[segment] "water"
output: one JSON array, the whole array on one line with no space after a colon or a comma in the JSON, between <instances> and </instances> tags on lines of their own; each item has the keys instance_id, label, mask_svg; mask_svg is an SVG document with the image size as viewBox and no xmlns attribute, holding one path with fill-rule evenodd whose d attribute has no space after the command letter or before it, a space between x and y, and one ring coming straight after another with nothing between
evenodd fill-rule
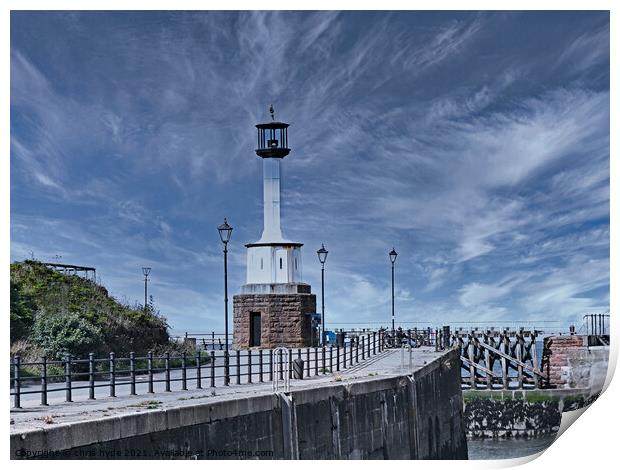
<instances>
[{"instance_id":1,"label":"water","mask_svg":"<svg viewBox=\"0 0 620 470\"><path fill-rule=\"evenodd\" d=\"M468 439L468 456L470 460L480 460L505 459L523 457L535 454L548 448L553 442L556 436L554 433L550 435L528 439L524 438L502 439Z\"/></svg>"}]
</instances>

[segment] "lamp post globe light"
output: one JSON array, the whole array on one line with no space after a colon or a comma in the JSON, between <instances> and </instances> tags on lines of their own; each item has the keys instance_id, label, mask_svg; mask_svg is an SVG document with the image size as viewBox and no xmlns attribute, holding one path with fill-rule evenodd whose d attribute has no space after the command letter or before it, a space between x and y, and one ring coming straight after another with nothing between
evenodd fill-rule
<instances>
[{"instance_id":1,"label":"lamp post globe light","mask_svg":"<svg viewBox=\"0 0 620 470\"><path fill-rule=\"evenodd\" d=\"M230 239L233 228L227 223L227 219L225 217L224 223L218 226L218 231L222 242L224 246L224 292L225 314L225 350L224 361L225 371L224 384L229 386L229 351L228 328L228 297L227 274L227 252L228 254L227 246Z\"/></svg>"},{"instance_id":2,"label":"lamp post globe light","mask_svg":"<svg viewBox=\"0 0 620 470\"><path fill-rule=\"evenodd\" d=\"M142 267L142 271L144 276L144 310L146 313L147 307L147 289L148 277L150 273L151 269L151 267Z\"/></svg>"},{"instance_id":3,"label":"lamp post globe light","mask_svg":"<svg viewBox=\"0 0 620 470\"><path fill-rule=\"evenodd\" d=\"M318 258L321 264L321 303L322 307L321 326L321 345L325 345L325 319L324 296L324 267L328 252L325 248L323 243L321 247L317 252Z\"/></svg>"},{"instance_id":4,"label":"lamp post globe light","mask_svg":"<svg viewBox=\"0 0 620 470\"><path fill-rule=\"evenodd\" d=\"M392 308L392 338L394 338L395 331L395 327L394 312L395 311L394 304L394 297L395 299L394 290L394 266L396 259L398 255L394 248L389 252L389 256L391 263L391 284L392 290L391 294Z\"/></svg>"}]
</instances>

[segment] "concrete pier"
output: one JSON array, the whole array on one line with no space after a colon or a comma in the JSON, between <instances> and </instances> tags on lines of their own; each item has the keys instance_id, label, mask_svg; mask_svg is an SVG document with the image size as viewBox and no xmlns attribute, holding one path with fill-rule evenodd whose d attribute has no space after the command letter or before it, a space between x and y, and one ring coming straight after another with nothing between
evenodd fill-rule
<instances>
[{"instance_id":1,"label":"concrete pier","mask_svg":"<svg viewBox=\"0 0 620 470\"><path fill-rule=\"evenodd\" d=\"M292 459L383 459L467 458L465 432L462 422L462 399L458 353L453 350L443 353L421 348L413 351L411 366L408 360L401 361L401 351L388 351L358 367L334 375L292 382L290 393L272 393L270 383L111 399L11 412L11 458L73 458L77 459L176 458L218 459L227 458Z\"/></svg>"}]
</instances>

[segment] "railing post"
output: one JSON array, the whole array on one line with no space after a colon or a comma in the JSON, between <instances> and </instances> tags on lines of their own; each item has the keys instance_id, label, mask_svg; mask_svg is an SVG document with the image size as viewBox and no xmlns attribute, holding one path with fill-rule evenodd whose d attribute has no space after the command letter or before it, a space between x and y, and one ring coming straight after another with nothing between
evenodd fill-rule
<instances>
[{"instance_id":1,"label":"railing post","mask_svg":"<svg viewBox=\"0 0 620 470\"><path fill-rule=\"evenodd\" d=\"M306 361L307 377L310 377L311 373L311 366L310 362L311 362L310 348L307 348L306 351Z\"/></svg>"},{"instance_id":2,"label":"railing post","mask_svg":"<svg viewBox=\"0 0 620 470\"><path fill-rule=\"evenodd\" d=\"M356 345L356 339L354 342L352 337L352 341L350 344L350 367L352 367L354 362L354 357L353 350L355 343Z\"/></svg>"},{"instance_id":3,"label":"railing post","mask_svg":"<svg viewBox=\"0 0 620 470\"><path fill-rule=\"evenodd\" d=\"M355 354L356 363L359 363L359 344L360 342L359 335L356 339L355 345L356 349Z\"/></svg>"},{"instance_id":4,"label":"railing post","mask_svg":"<svg viewBox=\"0 0 620 470\"><path fill-rule=\"evenodd\" d=\"M326 372L326 359L325 355L326 349L325 351L325 346L322 346L322 373L325 374Z\"/></svg>"},{"instance_id":5,"label":"railing post","mask_svg":"<svg viewBox=\"0 0 620 470\"><path fill-rule=\"evenodd\" d=\"M71 376L71 357L69 354L65 354L65 381L66 397L65 402L72 402Z\"/></svg>"},{"instance_id":6,"label":"railing post","mask_svg":"<svg viewBox=\"0 0 620 470\"><path fill-rule=\"evenodd\" d=\"M170 376L170 354L168 351L165 355L165 389L166 393L171 391Z\"/></svg>"},{"instance_id":7,"label":"railing post","mask_svg":"<svg viewBox=\"0 0 620 470\"><path fill-rule=\"evenodd\" d=\"M130 352L130 378L131 382L130 387L130 395L136 395L136 382L135 361L135 354L134 352Z\"/></svg>"},{"instance_id":8,"label":"railing post","mask_svg":"<svg viewBox=\"0 0 620 470\"><path fill-rule=\"evenodd\" d=\"M41 405L46 406L48 405L47 388L47 357L42 355L41 360Z\"/></svg>"},{"instance_id":9,"label":"railing post","mask_svg":"<svg viewBox=\"0 0 620 470\"><path fill-rule=\"evenodd\" d=\"M89 353L89 399L94 401L95 397L95 364L94 353Z\"/></svg>"},{"instance_id":10,"label":"railing post","mask_svg":"<svg viewBox=\"0 0 620 470\"><path fill-rule=\"evenodd\" d=\"M187 366L186 362L187 356L185 350L182 354L181 360L182 386L182 390L187 390Z\"/></svg>"},{"instance_id":11,"label":"railing post","mask_svg":"<svg viewBox=\"0 0 620 470\"><path fill-rule=\"evenodd\" d=\"M196 354L196 384L197 382L196 388L198 389L202 389L201 376L201 352L198 348Z\"/></svg>"},{"instance_id":12,"label":"railing post","mask_svg":"<svg viewBox=\"0 0 620 470\"><path fill-rule=\"evenodd\" d=\"M21 359L19 355L15 355L13 359L14 373L14 389L15 393L14 398L14 408L21 408L21 398L20 396L21 392L21 388L20 369Z\"/></svg>"},{"instance_id":13,"label":"railing post","mask_svg":"<svg viewBox=\"0 0 620 470\"><path fill-rule=\"evenodd\" d=\"M373 355L376 355L376 332L374 332L372 333L373 339L372 343L373 345Z\"/></svg>"},{"instance_id":14,"label":"railing post","mask_svg":"<svg viewBox=\"0 0 620 470\"><path fill-rule=\"evenodd\" d=\"M315 376L318 375L318 348L315 347L314 349L314 353L315 371Z\"/></svg>"},{"instance_id":15,"label":"railing post","mask_svg":"<svg viewBox=\"0 0 620 470\"><path fill-rule=\"evenodd\" d=\"M293 350L291 349L287 349L288 361L288 375L289 381L293 378L293 374L292 357Z\"/></svg>"},{"instance_id":16,"label":"railing post","mask_svg":"<svg viewBox=\"0 0 620 470\"><path fill-rule=\"evenodd\" d=\"M336 348L336 371L340 372L340 347L337 343Z\"/></svg>"},{"instance_id":17,"label":"railing post","mask_svg":"<svg viewBox=\"0 0 620 470\"><path fill-rule=\"evenodd\" d=\"M251 349L248 349L248 383L252 383L252 353Z\"/></svg>"},{"instance_id":18,"label":"railing post","mask_svg":"<svg viewBox=\"0 0 620 470\"><path fill-rule=\"evenodd\" d=\"M366 339L367 354L367 358L370 358L371 354L371 349L370 334L367 334ZM411 344L410 342L409 344Z\"/></svg>"},{"instance_id":19,"label":"railing post","mask_svg":"<svg viewBox=\"0 0 620 470\"><path fill-rule=\"evenodd\" d=\"M110 382L109 387L110 385L110 397L116 397L115 390L115 383L116 379L115 372L115 354L116 353L112 352L109 355L109 359L110 379L109 377Z\"/></svg>"},{"instance_id":20,"label":"railing post","mask_svg":"<svg viewBox=\"0 0 620 470\"><path fill-rule=\"evenodd\" d=\"M215 352L214 350L211 351L210 366L211 375L210 380L210 387L214 388L215 386L215 363L216 359Z\"/></svg>"},{"instance_id":21,"label":"railing post","mask_svg":"<svg viewBox=\"0 0 620 470\"><path fill-rule=\"evenodd\" d=\"M283 358L282 349L278 348L278 358L277 358L279 366L279 373L278 375L280 380L284 380L283 362Z\"/></svg>"},{"instance_id":22,"label":"railing post","mask_svg":"<svg viewBox=\"0 0 620 470\"><path fill-rule=\"evenodd\" d=\"M215 350L215 335L213 330L211 334L212 340L212 344L211 342L212 348L210 349Z\"/></svg>"},{"instance_id":23,"label":"railing post","mask_svg":"<svg viewBox=\"0 0 620 470\"><path fill-rule=\"evenodd\" d=\"M329 372L331 373L335 372L333 370L333 346L330 345L329 348Z\"/></svg>"},{"instance_id":24,"label":"railing post","mask_svg":"<svg viewBox=\"0 0 620 470\"><path fill-rule=\"evenodd\" d=\"M148 380L148 393L154 393L153 384L153 354L150 350L147 354L147 358Z\"/></svg>"},{"instance_id":25,"label":"railing post","mask_svg":"<svg viewBox=\"0 0 620 470\"><path fill-rule=\"evenodd\" d=\"M273 353L273 349L270 349L269 352L269 381L273 381L273 370L274 362Z\"/></svg>"},{"instance_id":26,"label":"railing post","mask_svg":"<svg viewBox=\"0 0 620 470\"><path fill-rule=\"evenodd\" d=\"M240 370L241 366L240 361L240 351L238 348L236 351L236 364L237 362L236 384L238 385L241 383L240 378Z\"/></svg>"},{"instance_id":27,"label":"railing post","mask_svg":"<svg viewBox=\"0 0 620 470\"><path fill-rule=\"evenodd\" d=\"M259 382L263 383L262 382L264 381L263 374L263 351L261 348L259 351Z\"/></svg>"},{"instance_id":28,"label":"railing post","mask_svg":"<svg viewBox=\"0 0 620 470\"><path fill-rule=\"evenodd\" d=\"M365 337L363 336L361 336L361 341L362 357L362 361L366 360L365 359Z\"/></svg>"}]
</instances>

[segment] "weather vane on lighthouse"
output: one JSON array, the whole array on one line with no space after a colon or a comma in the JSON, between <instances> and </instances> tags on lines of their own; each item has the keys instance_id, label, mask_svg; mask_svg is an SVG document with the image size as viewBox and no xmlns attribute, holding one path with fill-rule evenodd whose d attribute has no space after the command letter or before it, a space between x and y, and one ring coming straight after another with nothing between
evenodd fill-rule
<instances>
[{"instance_id":1,"label":"weather vane on lighthouse","mask_svg":"<svg viewBox=\"0 0 620 470\"><path fill-rule=\"evenodd\" d=\"M281 228L281 162L291 151L288 145L288 123L276 121L274 108L272 104L269 109L272 121L257 124L257 142L256 155L262 158L263 172L263 230L260 239L253 243L246 244L247 256L246 284L241 287L241 294L234 296L234 344L236 348L259 346L267 347L276 346L300 347L312 344L312 335L310 314L316 312L316 298L309 285L302 282L302 268L301 243L290 241L283 236Z\"/></svg>"}]
</instances>

